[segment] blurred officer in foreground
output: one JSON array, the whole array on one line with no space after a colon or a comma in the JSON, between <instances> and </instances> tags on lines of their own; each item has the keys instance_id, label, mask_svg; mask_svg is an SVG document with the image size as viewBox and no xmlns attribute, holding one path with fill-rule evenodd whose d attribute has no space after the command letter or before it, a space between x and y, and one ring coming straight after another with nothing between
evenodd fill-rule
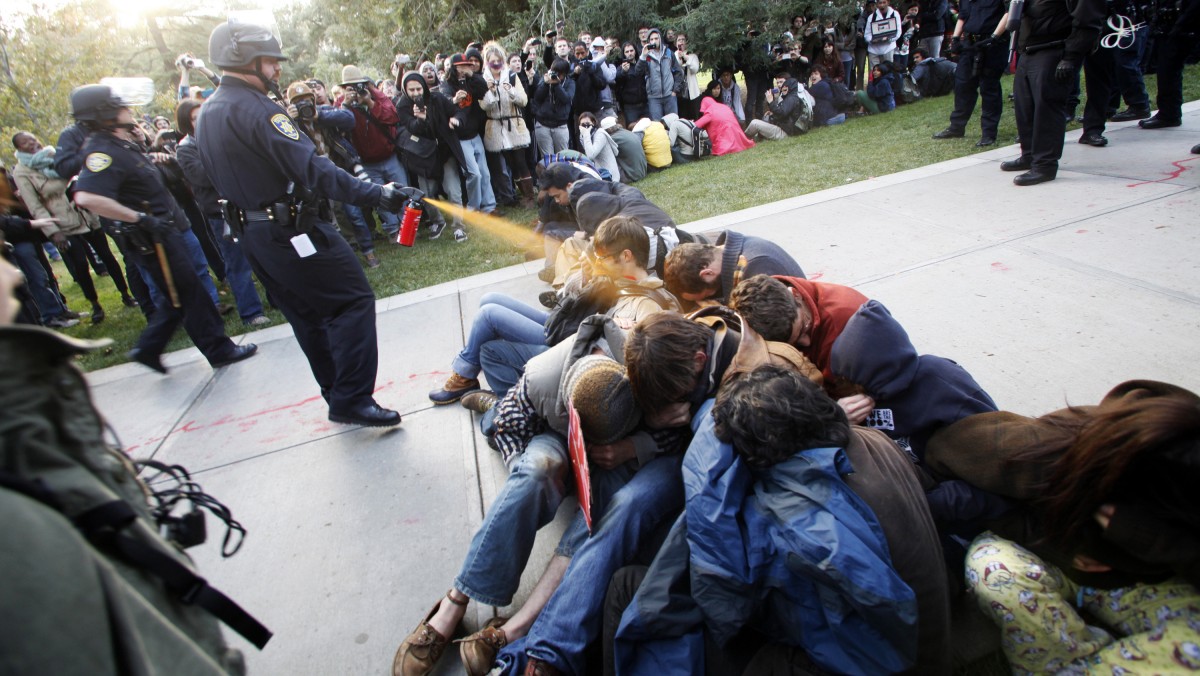
<instances>
[{"instance_id":1,"label":"blurred officer in foreground","mask_svg":"<svg viewBox=\"0 0 1200 676\"><path fill-rule=\"evenodd\" d=\"M181 321L191 340L215 369L253 356L257 349L253 343L238 347L226 336L223 321L196 274L178 229L189 221L163 183L160 172L134 141L135 121L127 103L110 86L97 84L78 87L71 93L70 102L73 117L90 132L82 148L84 159L75 187L74 200L79 207L115 222L107 227L114 238L122 238L135 257L135 263L148 273L161 293L161 301L128 357L163 374L167 372L161 361L162 352Z\"/></svg>"},{"instance_id":2,"label":"blurred officer in foreground","mask_svg":"<svg viewBox=\"0 0 1200 676\"><path fill-rule=\"evenodd\" d=\"M393 426L402 420L398 412L380 407L373 398L378 361L374 294L352 250L335 228L325 199L399 212L413 191L390 184L381 186L359 180L324 158L268 92L281 99L277 83L285 57L277 37L268 27L231 20L216 27L209 38L210 62L225 71L219 89L206 103L197 123L196 138L204 166L218 193L228 200L225 217L243 244L247 258L274 301L288 319L329 408L330 421L371 426Z\"/></svg>"}]
</instances>

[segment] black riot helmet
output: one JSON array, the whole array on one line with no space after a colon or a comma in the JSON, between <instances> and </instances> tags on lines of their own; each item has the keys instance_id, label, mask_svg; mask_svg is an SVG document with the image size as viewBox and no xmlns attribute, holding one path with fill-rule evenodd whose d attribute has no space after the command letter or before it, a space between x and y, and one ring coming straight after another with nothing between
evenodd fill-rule
<instances>
[{"instance_id":1,"label":"black riot helmet","mask_svg":"<svg viewBox=\"0 0 1200 676\"><path fill-rule=\"evenodd\" d=\"M101 84L90 84L75 88L70 95L70 107L72 116L76 121L98 123L116 119L119 111L129 106L110 86Z\"/></svg>"},{"instance_id":2,"label":"black riot helmet","mask_svg":"<svg viewBox=\"0 0 1200 676\"><path fill-rule=\"evenodd\" d=\"M272 57L284 62L288 58L283 54L279 40L271 29L257 24L239 22L232 19L217 26L210 35L209 46L210 62L221 68L238 72L246 72L238 69L251 66L258 57Z\"/></svg>"}]
</instances>

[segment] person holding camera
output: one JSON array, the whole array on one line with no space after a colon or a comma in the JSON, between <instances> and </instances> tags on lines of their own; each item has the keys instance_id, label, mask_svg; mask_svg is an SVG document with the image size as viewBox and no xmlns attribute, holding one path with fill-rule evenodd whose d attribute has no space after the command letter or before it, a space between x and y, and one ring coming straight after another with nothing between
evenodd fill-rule
<instances>
[{"instance_id":1,"label":"person holding camera","mask_svg":"<svg viewBox=\"0 0 1200 676\"><path fill-rule=\"evenodd\" d=\"M354 115L355 123L349 135L352 144L360 156L363 168L372 182L382 186L391 183L408 186L408 177L396 154L396 126L398 119L393 102L380 90L354 64L343 67L342 77L343 97L339 104ZM382 229L389 240L395 241L400 225L399 216L393 212L383 211L379 214Z\"/></svg>"},{"instance_id":2,"label":"person holding camera","mask_svg":"<svg viewBox=\"0 0 1200 676\"><path fill-rule=\"evenodd\" d=\"M648 41L640 57L646 68L647 100L650 120L659 121L665 114L679 112L677 97L683 85L683 73L671 52L663 45L660 30L652 27L648 34Z\"/></svg>"},{"instance_id":3,"label":"person holding camera","mask_svg":"<svg viewBox=\"0 0 1200 676\"><path fill-rule=\"evenodd\" d=\"M534 208L537 193L532 180L525 152L531 142L531 136L522 112L528 103L528 97L517 73L507 68L504 49L497 42L488 42L483 51L485 66L483 76L488 88L482 102L482 106L488 118L485 125L484 144L491 162L498 168L505 163L522 195L522 207ZM494 177L499 172L493 171Z\"/></svg>"},{"instance_id":4,"label":"person holding camera","mask_svg":"<svg viewBox=\"0 0 1200 676\"><path fill-rule=\"evenodd\" d=\"M488 91L488 85L467 55L460 53L452 56L452 66L441 86L441 92L455 104L456 111L450 123L462 149L464 164L461 168L466 184L466 205L469 209L491 214L496 214L497 202L491 183L491 178L482 137L487 117L481 105L481 101ZM447 172L443 185L455 203L463 203L461 194L456 200L455 192L459 190ZM461 243L468 241L465 229L455 229L455 241Z\"/></svg>"},{"instance_id":5,"label":"person holding camera","mask_svg":"<svg viewBox=\"0 0 1200 676\"><path fill-rule=\"evenodd\" d=\"M135 122L128 104L106 84L76 87L70 98L72 116L90 131L82 150L85 158L75 186L74 198L78 206L111 221L110 232L125 239L135 253L135 261L162 293L162 298L128 358L159 372L168 373L160 357L180 323L214 369L251 357L258 348L252 344L237 346L227 337L215 304L201 285L177 226L188 219L163 184L162 176L135 142Z\"/></svg>"},{"instance_id":6,"label":"person holding camera","mask_svg":"<svg viewBox=\"0 0 1200 676\"><path fill-rule=\"evenodd\" d=\"M625 42L622 48L623 56L616 73L616 83L617 99L620 104L623 118L627 124L632 124L648 115L646 80L646 66L638 57L637 47L631 42Z\"/></svg>"},{"instance_id":7,"label":"person holding camera","mask_svg":"<svg viewBox=\"0 0 1200 676\"><path fill-rule=\"evenodd\" d=\"M219 85L219 81L215 74L206 66L202 60L196 58L190 52L179 56L175 62L180 74L180 78L178 90L178 97L180 101L192 98L201 98L205 97L198 91L193 96L193 89L190 84L190 74L192 70L199 70L212 84L213 89L208 89L208 95Z\"/></svg>"},{"instance_id":8,"label":"person holding camera","mask_svg":"<svg viewBox=\"0 0 1200 676\"><path fill-rule=\"evenodd\" d=\"M889 0L875 0L874 8L867 16L864 32L864 38L867 44L867 54L869 66L873 68L883 61L892 62L895 53L897 40L901 37L901 27L902 19L899 13L890 6Z\"/></svg>"},{"instance_id":9,"label":"person holding camera","mask_svg":"<svg viewBox=\"0 0 1200 676\"><path fill-rule=\"evenodd\" d=\"M462 147L450 124L457 109L452 102L435 89L429 87L427 77L421 73L409 72L403 75L400 86L401 93L396 100L396 107L399 118L399 136L404 164L409 173L418 183L418 187L426 195L436 195L443 191L443 180L454 188L445 190L447 194L458 195L450 199L460 204L462 179L459 169L466 165ZM427 218L421 219L428 225L428 239L438 239L446 227L445 219L438 208L425 208ZM461 216L454 214L454 228L456 232L463 229Z\"/></svg>"},{"instance_id":10,"label":"person holding camera","mask_svg":"<svg viewBox=\"0 0 1200 676\"><path fill-rule=\"evenodd\" d=\"M539 151L545 156L558 153L568 147L570 135L568 127L571 117L572 104L575 94L575 81L569 78L570 67L567 61L560 58L553 61L549 70L544 76L535 93L534 100L535 135Z\"/></svg>"}]
</instances>

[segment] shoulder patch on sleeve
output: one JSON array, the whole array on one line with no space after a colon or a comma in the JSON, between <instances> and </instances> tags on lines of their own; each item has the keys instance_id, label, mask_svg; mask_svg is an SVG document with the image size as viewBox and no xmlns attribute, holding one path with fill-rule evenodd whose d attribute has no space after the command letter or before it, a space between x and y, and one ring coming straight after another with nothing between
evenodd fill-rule
<instances>
[{"instance_id":1,"label":"shoulder patch on sleeve","mask_svg":"<svg viewBox=\"0 0 1200 676\"><path fill-rule=\"evenodd\" d=\"M94 152L89 154L85 160L85 165L87 169L94 173L100 172L109 167L112 162L112 158L107 154L98 152Z\"/></svg>"},{"instance_id":2,"label":"shoulder patch on sleeve","mask_svg":"<svg viewBox=\"0 0 1200 676\"><path fill-rule=\"evenodd\" d=\"M286 137L292 140L299 140L299 133L298 131L288 116L282 113L278 113L271 117L271 123L277 131Z\"/></svg>"}]
</instances>

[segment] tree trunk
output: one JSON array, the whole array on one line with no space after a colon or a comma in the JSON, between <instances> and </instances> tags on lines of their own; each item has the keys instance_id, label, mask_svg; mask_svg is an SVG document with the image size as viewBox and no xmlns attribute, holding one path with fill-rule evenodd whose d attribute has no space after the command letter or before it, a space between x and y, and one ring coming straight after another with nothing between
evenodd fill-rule
<instances>
[{"instance_id":1,"label":"tree trunk","mask_svg":"<svg viewBox=\"0 0 1200 676\"><path fill-rule=\"evenodd\" d=\"M157 22L157 18L152 16L146 16L145 21L157 51L159 52L165 71L171 72L175 71L174 60L167 46L160 27Z\"/></svg>"},{"instance_id":2,"label":"tree trunk","mask_svg":"<svg viewBox=\"0 0 1200 676\"><path fill-rule=\"evenodd\" d=\"M7 50L7 29L0 29L0 59L2 57L5 76L12 90L20 101L26 112L33 126L38 127L39 121L37 116L14 76L12 72L9 58Z\"/></svg>"}]
</instances>

